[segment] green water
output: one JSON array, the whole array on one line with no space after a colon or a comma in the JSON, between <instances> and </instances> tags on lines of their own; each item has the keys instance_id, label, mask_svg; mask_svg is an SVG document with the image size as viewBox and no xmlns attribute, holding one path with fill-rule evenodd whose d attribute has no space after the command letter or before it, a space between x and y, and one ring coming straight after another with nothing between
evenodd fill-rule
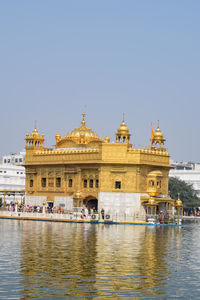
<instances>
[{"instance_id":1,"label":"green water","mask_svg":"<svg viewBox=\"0 0 200 300\"><path fill-rule=\"evenodd\" d=\"M58 223L10 220L0 220L0 299L28 299L32 298L43 299L108 299L200 299L200 223L186 223L182 227L170 226L157 226L106 225Z\"/></svg>"}]
</instances>

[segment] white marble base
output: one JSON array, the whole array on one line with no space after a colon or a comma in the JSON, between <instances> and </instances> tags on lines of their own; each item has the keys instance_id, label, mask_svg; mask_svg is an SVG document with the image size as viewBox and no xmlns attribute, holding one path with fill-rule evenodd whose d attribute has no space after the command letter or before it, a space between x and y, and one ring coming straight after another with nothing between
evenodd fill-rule
<instances>
[{"instance_id":1,"label":"white marble base","mask_svg":"<svg viewBox=\"0 0 200 300\"><path fill-rule=\"evenodd\" d=\"M64 210L72 211L73 207L73 198L71 197L62 197L56 196L54 199L54 207L58 207L60 204L64 205Z\"/></svg>"},{"instance_id":2,"label":"white marble base","mask_svg":"<svg viewBox=\"0 0 200 300\"><path fill-rule=\"evenodd\" d=\"M27 196L26 194L25 199L25 205L28 206L26 205L33 206L43 206L43 202L46 201L47 197L45 196Z\"/></svg>"},{"instance_id":3,"label":"white marble base","mask_svg":"<svg viewBox=\"0 0 200 300\"><path fill-rule=\"evenodd\" d=\"M145 221L146 219L146 213L144 208L141 204L140 197L143 194L139 193L114 193L100 192L98 196L98 209L100 213L102 208L104 208L105 214L106 215L110 215L113 221L131 221L129 222L136 221Z\"/></svg>"}]
</instances>

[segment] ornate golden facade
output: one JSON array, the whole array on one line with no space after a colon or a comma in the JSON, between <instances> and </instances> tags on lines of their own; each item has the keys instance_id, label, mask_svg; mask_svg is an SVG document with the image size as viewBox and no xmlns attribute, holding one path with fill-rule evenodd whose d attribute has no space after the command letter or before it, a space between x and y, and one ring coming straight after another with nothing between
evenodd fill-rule
<instances>
[{"instance_id":1,"label":"ornate golden facade","mask_svg":"<svg viewBox=\"0 0 200 300\"><path fill-rule=\"evenodd\" d=\"M61 204L68 209L75 207L82 207L86 205L99 211L103 208L113 213L120 215L125 214L130 220L145 219L146 213L162 210L168 211L173 205L173 201L168 195L169 154L164 147L164 141L163 134L158 127L151 137L151 146L147 149L142 149L134 148L130 142L131 135L127 126L123 120L117 131L115 142L110 142L110 138L101 139L96 133L86 126L85 115L84 112L80 127L73 130L63 137L59 134L56 134L56 143L54 148L45 148L44 141L44 135L40 135L35 127L34 131L30 134L26 134L26 202L36 204L40 202L45 201L53 206Z\"/></svg>"}]
</instances>

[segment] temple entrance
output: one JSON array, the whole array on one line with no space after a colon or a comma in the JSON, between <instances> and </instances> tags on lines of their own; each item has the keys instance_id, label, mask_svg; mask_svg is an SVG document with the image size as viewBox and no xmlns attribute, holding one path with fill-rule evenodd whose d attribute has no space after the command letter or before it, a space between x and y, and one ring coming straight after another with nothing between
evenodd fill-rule
<instances>
[{"instance_id":1,"label":"temple entrance","mask_svg":"<svg viewBox=\"0 0 200 300\"><path fill-rule=\"evenodd\" d=\"M90 213L91 208L92 209L97 212L98 210L98 200L95 198L90 196L86 198L85 198L83 202L84 205L87 206L87 207Z\"/></svg>"}]
</instances>

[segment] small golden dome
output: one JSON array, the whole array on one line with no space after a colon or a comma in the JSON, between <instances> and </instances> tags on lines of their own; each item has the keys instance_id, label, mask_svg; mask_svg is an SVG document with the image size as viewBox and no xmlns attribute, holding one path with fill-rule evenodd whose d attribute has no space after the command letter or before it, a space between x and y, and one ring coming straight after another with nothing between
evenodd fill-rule
<instances>
[{"instance_id":1,"label":"small golden dome","mask_svg":"<svg viewBox=\"0 0 200 300\"><path fill-rule=\"evenodd\" d=\"M178 199L176 201L176 206L182 206L182 202L180 198L180 194L178 192Z\"/></svg>"},{"instance_id":2,"label":"small golden dome","mask_svg":"<svg viewBox=\"0 0 200 300\"><path fill-rule=\"evenodd\" d=\"M31 137L40 137L40 135L37 130L36 127L31 134Z\"/></svg>"},{"instance_id":3,"label":"small golden dome","mask_svg":"<svg viewBox=\"0 0 200 300\"><path fill-rule=\"evenodd\" d=\"M158 139L163 140L163 134L159 127L158 126L154 133L154 139Z\"/></svg>"},{"instance_id":4,"label":"small golden dome","mask_svg":"<svg viewBox=\"0 0 200 300\"><path fill-rule=\"evenodd\" d=\"M40 135L37 130L36 123L35 121L35 127L33 131L30 136L32 138L40 138Z\"/></svg>"},{"instance_id":5,"label":"small golden dome","mask_svg":"<svg viewBox=\"0 0 200 300\"><path fill-rule=\"evenodd\" d=\"M119 143L128 143L129 145L130 141L130 138L131 134L129 133L129 129L127 125L126 125L124 120L124 116L123 114L123 119L121 124L118 128L118 130L116 134L116 142Z\"/></svg>"},{"instance_id":6,"label":"small golden dome","mask_svg":"<svg viewBox=\"0 0 200 300\"><path fill-rule=\"evenodd\" d=\"M110 139L107 135L105 138L105 142L108 143L110 142Z\"/></svg>"},{"instance_id":7,"label":"small golden dome","mask_svg":"<svg viewBox=\"0 0 200 300\"><path fill-rule=\"evenodd\" d=\"M125 124L124 119L121 124L118 128L118 133L123 134L129 134L129 129L127 125Z\"/></svg>"}]
</instances>

